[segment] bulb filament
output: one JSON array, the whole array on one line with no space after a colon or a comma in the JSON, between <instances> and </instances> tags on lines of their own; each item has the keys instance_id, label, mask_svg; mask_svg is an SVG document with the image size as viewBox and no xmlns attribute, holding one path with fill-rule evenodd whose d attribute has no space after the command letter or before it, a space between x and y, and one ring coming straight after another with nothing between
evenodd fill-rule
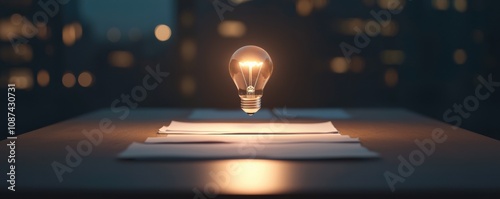
<instances>
[{"instance_id":1,"label":"bulb filament","mask_svg":"<svg viewBox=\"0 0 500 199\"><path fill-rule=\"evenodd\" d=\"M245 82L245 84L247 88L247 95L254 95L255 93L255 89L257 82L258 78L259 78L263 63L263 62L248 61L246 62L239 62L241 73ZM253 74L252 76L253 71L252 68L254 67L259 67L259 71L256 78L255 83L253 81ZM243 72L243 67L247 67L248 69L248 83Z\"/></svg>"}]
</instances>

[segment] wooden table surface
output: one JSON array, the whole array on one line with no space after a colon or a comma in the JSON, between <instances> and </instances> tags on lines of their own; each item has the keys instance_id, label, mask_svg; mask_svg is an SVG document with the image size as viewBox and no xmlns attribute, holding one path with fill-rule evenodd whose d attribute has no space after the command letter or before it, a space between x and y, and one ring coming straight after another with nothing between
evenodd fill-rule
<instances>
[{"instance_id":1,"label":"wooden table surface","mask_svg":"<svg viewBox=\"0 0 500 199\"><path fill-rule=\"evenodd\" d=\"M500 142L496 140L462 129L453 129L450 125L401 109L344 109L351 117L347 119L335 119L331 121L342 134L360 138L362 145L380 154L378 159L360 159L296 161L258 160L253 159L186 161L137 161L116 159L117 155L133 142L144 142L146 138L156 136L157 129L173 120L186 120L192 110L186 109L151 109L135 109L123 120L115 113L107 109L94 112L49 126L18 136L16 143L16 193L7 190L7 183L3 180L2 194L38 197L105 198L113 197L134 198L145 196L163 198L170 196L177 198L224 198L242 195L265 195L272 198L281 195L304 197L315 196L328 198L332 196L369 197L389 197L394 196L411 197L446 196L460 197L474 195L500 198ZM102 142L92 145L90 150L86 147L90 140L81 132L106 127L106 120L113 129L111 133L103 133ZM6 158L8 154L7 145L10 140L1 140L2 149L0 155L4 160L1 167L2 179L7 177ZM423 151L414 141L434 141L434 150ZM84 152L79 162L72 158L67 162L68 149ZM59 180L53 166L58 165L58 171L67 171ZM238 165L241 172L234 174L231 165ZM392 191L387 180L388 175L394 184ZM305 119L290 119L289 122L303 122ZM437 131L443 133L433 137L433 133ZM432 143L425 146L431 149Z\"/></svg>"}]
</instances>

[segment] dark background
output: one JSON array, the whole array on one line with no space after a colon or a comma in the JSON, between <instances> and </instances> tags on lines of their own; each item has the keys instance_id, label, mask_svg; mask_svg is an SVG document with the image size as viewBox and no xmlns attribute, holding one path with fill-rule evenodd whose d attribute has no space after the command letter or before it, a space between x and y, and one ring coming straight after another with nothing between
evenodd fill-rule
<instances>
[{"instance_id":1,"label":"dark background","mask_svg":"<svg viewBox=\"0 0 500 199\"><path fill-rule=\"evenodd\" d=\"M155 0L106 0L72 0L65 4L50 4L48 13L43 7L52 0L0 0L0 85L5 93L7 83L16 83L16 133L20 134L95 110L110 107L113 100L120 99L120 94L129 94L135 86L141 85L148 65L153 67L159 64L162 70L171 73L159 87L149 92L145 100L138 103L140 107L170 107L179 108L206 107L239 109L239 101L235 87L228 73L229 58L235 50L242 46L252 44L266 49L274 61L274 72L264 91L263 107L270 108L295 107L347 107L370 108L401 107L442 121L444 112L456 103L461 105L466 97L475 93L479 75L486 77L491 73L494 80L500 81L499 56L500 15L498 11L500 0L405 0L403 12L392 16L389 26L382 28L380 34L370 38L370 43L358 54L354 54L350 64L346 63L339 45L344 42L354 45L355 27L363 29L367 23L375 20L369 12L386 10L389 0L344 0L332 1L320 0L278 1L256 0L252 1L200 0L165 1ZM461 127L500 140L499 110L500 94L494 91L488 99L479 103L479 108L463 121ZM171 35L156 35L155 28L162 24L171 28ZM41 12L47 15L47 24L38 23L32 19ZM10 40L14 34L25 39L16 41L17 53ZM230 9L219 18L214 3L220 8ZM29 34L23 27L31 25L36 28L36 34ZM160 41L157 36L167 36L167 41ZM1 102L8 103L5 97Z\"/></svg>"}]
</instances>

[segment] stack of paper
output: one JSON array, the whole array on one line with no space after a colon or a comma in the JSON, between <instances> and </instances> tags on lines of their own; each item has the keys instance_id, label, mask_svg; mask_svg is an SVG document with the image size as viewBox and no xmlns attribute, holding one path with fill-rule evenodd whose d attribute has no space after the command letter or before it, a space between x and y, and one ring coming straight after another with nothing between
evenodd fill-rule
<instances>
[{"instance_id":1,"label":"stack of paper","mask_svg":"<svg viewBox=\"0 0 500 199\"><path fill-rule=\"evenodd\" d=\"M164 137L151 137L146 139L145 143L230 143L253 142L258 142L263 144L267 144L274 143L272 144L285 143L343 143L341 142L350 143L357 143L360 141L356 138L351 138L348 136L337 134L284 134L280 135L270 134L250 135L246 134L240 134L230 135L226 134L206 135L207 134L197 135L174 134Z\"/></svg>"},{"instance_id":2,"label":"stack of paper","mask_svg":"<svg viewBox=\"0 0 500 199\"><path fill-rule=\"evenodd\" d=\"M221 159L244 158L271 159L324 159L347 158L368 158L377 157L377 154L368 150L359 143L359 139L340 134L331 122L313 123L197 123L172 121L170 125L160 128L158 133L167 136L150 137L143 143L133 143L119 155L120 158L129 159Z\"/></svg>"},{"instance_id":3,"label":"stack of paper","mask_svg":"<svg viewBox=\"0 0 500 199\"><path fill-rule=\"evenodd\" d=\"M338 133L337 129L333 126L331 122L313 123L198 123L184 122L172 121L168 127L164 126L159 129L158 133L175 134L241 134L252 133L256 134L261 133L284 134L305 134L328 133Z\"/></svg>"}]
</instances>

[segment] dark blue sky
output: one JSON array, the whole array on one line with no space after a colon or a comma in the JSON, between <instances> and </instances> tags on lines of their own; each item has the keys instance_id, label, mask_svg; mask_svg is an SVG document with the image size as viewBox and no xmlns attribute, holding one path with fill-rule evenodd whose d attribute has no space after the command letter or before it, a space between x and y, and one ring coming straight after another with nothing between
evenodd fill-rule
<instances>
[{"instance_id":1,"label":"dark blue sky","mask_svg":"<svg viewBox=\"0 0 500 199\"><path fill-rule=\"evenodd\" d=\"M81 17L84 23L91 24L94 38L106 39L106 33L110 28L115 27L119 29L122 33L122 37L127 35L130 29L140 29L144 37L148 33L152 33L155 27L159 24L166 24L171 27L175 27L176 5L176 1L154 0L143 0L139 1L133 0L108 0L104 1L76 1ZM154 37L154 34L149 35Z\"/></svg>"}]
</instances>

